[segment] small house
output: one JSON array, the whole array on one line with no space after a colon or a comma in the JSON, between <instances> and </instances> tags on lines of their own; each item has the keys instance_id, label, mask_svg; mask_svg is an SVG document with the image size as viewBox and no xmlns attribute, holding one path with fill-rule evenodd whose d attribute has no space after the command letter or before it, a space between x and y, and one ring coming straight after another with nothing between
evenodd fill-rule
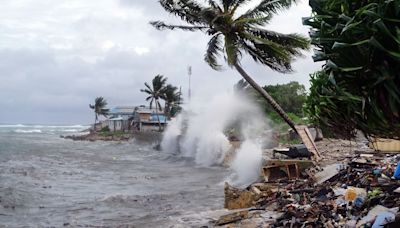
<instances>
[{"instance_id":1,"label":"small house","mask_svg":"<svg viewBox=\"0 0 400 228\"><path fill-rule=\"evenodd\" d=\"M123 125L124 125L123 122L124 121L122 117L113 117L115 118L110 118L107 120L107 124L110 130L111 131L113 132L118 131L122 131L124 130Z\"/></svg>"},{"instance_id":2,"label":"small house","mask_svg":"<svg viewBox=\"0 0 400 228\"><path fill-rule=\"evenodd\" d=\"M164 113L158 110L158 111L154 108L150 109L149 107L141 106L137 107L136 107L133 118L133 129L140 131L158 131L159 129L159 125L161 125L161 128L164 129L166 124L167 124L167 118Z\"/></svg>"},{"instance_id":3,"label":"small house","mask_svg":"<svg viewBox=\"0 0 400 228\"><path fill-rule=\"evenodd\" d=\"M134 115L134 111L136 107L132 106L118 106L109 110L109 114L108 112L109 117L106 122L108 127L109 127L110 131L129 131L131 128L131 119L132 121Z\"/></svg>"}]
</instances>

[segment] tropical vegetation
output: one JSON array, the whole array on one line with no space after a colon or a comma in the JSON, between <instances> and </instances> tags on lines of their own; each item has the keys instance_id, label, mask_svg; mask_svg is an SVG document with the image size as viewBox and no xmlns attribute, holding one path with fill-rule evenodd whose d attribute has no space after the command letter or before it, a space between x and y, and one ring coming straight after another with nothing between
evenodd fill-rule
<instances>
[{"instance_id":1,"label":"tropical vegetation","mask_svg":"<svg viewBox=\"0 0 400 228\"><path fill-rule=\"evenodd\" d=\"M96 130L96 124L98 120L99 116L103 115L104 117L108 117L107 116L109 109L106 108L107 104L107 101L102 97L99 97L95 98L95 101L93 105L91 104L89 104L89 107L94 110L95 115L94 130L95 132Z\"/></svg>"},{"instance_id":2,"label":"tropical vegetation","mask_svg":"<svg viewBox=\"0 0 400 228\"><path fill-rule=\"evenodd\" d=\"M146 99L146 101L150 102L150 109L152 109L154 102L157 117L159 125L159 131L163 130L162 129L162 128L159 116L158 111L162 111L162 107L160 103L160 99L162 99L164 95L165 91L166 83L167 79L166 77L165 79L163 75L156 75L153 79L150 86L146 81L144 84L146 88L145 89L141 89L140 91L145 93L149 96Z\"/></svg>"},{"instance_id":3,"label":"tropical vegetation","mask_svg":"<svg viewBox=\"0 0 400 228\"><path fill-rule=\"evenodd\" d=\"M282 108L286 111L291 120L296 124L307 124L306 117L303 110L307 96L305 86L295 81L287 83L283 84L272 85L268 85L261 87L265 90L268 91L271 96L276 102L280 104ZM271 107L265 103L263 97L251 87L250 87L248 83L242 79L235 84L235 91L239 92L244 93L259 105L265 113L268 118L271 122L271 124L279 130L286 132L287 128L285 127L284 122L280 117Z\"/></svg>"},{"instance_id":4,"label":"tropical vegetation","mask_svg":"<svg viewBox=\"0 0 400 228\"><path fill-rule=\"evenodd\" d=\"M358 128L368 136L395 138L400 138L400 4L400 0L374 0L362 1L340 0L309 0L313 12L312 17L305 19L303 24L311 26L310 34L312 39L312 43L317 49L314 56L314 61L325 61L322 71L314 73L311 77L311 85L310 94L306 103L306 110L313 122L341 137L350 138L354 136Z\"/></svg>"},{"instance_id":5,"label":"tropical vegetation","mask_svg":"<svg viewBox=\"0 0 400 228\"><path fill-rule=\"evenodd\" d=\"M150 86L146 81L144 84L146 88L140 90L148 95L146 101L150 102L150 109L152 109L154 103L159 126L160 132L162 129L158 111L162 112L163 110L162 106L160 102L161 100L165 100L164 110L164 114L169 118L174 116L180 111L181 97L180 99L181 93L177 87L167 83L167 78L162 75L156 75L153 79Z\"/></svg>"},{"instance_id":6,"label":"tropical vegetation","mask_svg":"<svg viewBox=\"0 0 400 228\"><path fill-rule=\"evenodd\" d=\"M182 19L187 24L183 25L172 25L159 21L149 22L158 29L179 29L187 31L201 31L210 36L204 59L213 69L221 71L222 67L218 62L218 57L223 56L229 67L235 68L241 75L273 108L295 131L294 123L288 116L274 99L245 72L240 63L242 55L246 53L250 55L254 61L262 64L275 71L286 73L292 71L291 64L295 57L301 55L301 51L308 49L309 45L308 39L298 34L284 34L268 30L264 28L276 13L290 7L296 0L263 0L253 8L249 9L243 15L238 15L238 9L246 5L250 1L246 0L221 0L218 2L211 0L207 1L207 5L201 4L196 1L190 0L160 0L161 6L168 12Z\"/></svg>"},{"instance_id":7,"label":"tropical vegetation","mask_svg":"<svg viewBox=\"0 0 400 228\"><path fill-rule=\"evenodd\" d=\"M164 94L162 98L165 102L164 112L167 117L170 118L174 116L181 111L181 105L183 100L181 97L181 93L176 86L174 86L170 84L167 84L165 88Z\"/></svg>"}]
</instances>

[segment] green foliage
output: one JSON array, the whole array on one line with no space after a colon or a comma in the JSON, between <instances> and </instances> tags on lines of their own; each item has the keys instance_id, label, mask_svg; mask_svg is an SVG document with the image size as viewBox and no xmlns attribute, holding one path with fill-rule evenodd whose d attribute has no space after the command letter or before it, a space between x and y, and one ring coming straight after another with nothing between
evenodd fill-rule
<instances>
[{"instance_id":1,"label":"green foliage","mask_svg":"<svg viewBox=\"0 0 400 228\"><path fill-rule=\"evenodd\" d=\"M110 132L110 130L109 126L107 126L103 127L100 131L101 132Z\"/></svg>"},{"instance_id":2,"label":"green foliage","mask_svg":"<svg viewBox=\"0 0 400 228\"><path fill-rule=\"evenodd\" d=\"M165 102L164 112L167 117L172 117L176 115L181 109L180 105L182 101L181 94L177 87L167 83L167 78L162 75L157 75L152 79L151 87L148 83L144 83L146 88L139 90L149 95L146 99L146 101L150 101L150 108L152 108L154 102L156 106L156 109L162 111L162 107L160 101L160 100L164 100Z\"/></svg>"},{"instance_id":3,"label":"green foliage","mask_svg":"<svg viewBox=\"0 0 400 228\"><path fill-rule=\"evenodd\" d=\"M297 34L283 34L262 28L272 19L273 15L282 10L287 9L294 4L297 0L279 0L273 1L267 0L263 0L253 8L241 15L237 15L237 9L247 4L249 1L236 0L234 1L221 1L220 4L214 1L209 1L207 6L192 0L160 0L160 4L166 11L179 17L188 24L186 25L168 25L160 21L149 22L158 29L179 29L187 31L202 31L211 36L204 58L204 59L214 70L220 70L221 66L218 62L218 58L222 56L231 67L239 63L242 53L247 53L256 61L278 72L287 72L291 71L291 63L295 57L301 55L301 50L308 49L309 45L309 41L301 35Z\"/></svg>"},{"instance_id":4,"label":"green foliage","mask_svg":"<svg viewBox=\"0 0 400 228\"><path fill-rule=\"evenodd\" d=\"M150 86L146 81L144 84L146 88L145 89L141 89L140 91L145 93L149 95L148 96L145 100L150 102L150 108L152 108L153 104L154 103L155 103L156 109L162 111L162 107L158 99L162 99L165 93L166 85L167 78L166 77L165 79L163 75L156 75L152 80L152 82Z\"/></svg>"},{"instance_id":5,"label":"green foliage","mask_svg":"<svg viewBox=\"0 0 400 228\"><path fill-rule=\"evenodd\" d=\"M296 33L288 34L284 34L265 29L273 16L282 10L290 8L298 0L261 0L254 7L239 15L237 9L247 5L251 0L225 0L217 2L213 0L206 1L205 3L193 0L159 0L160 4L167 12L176 16L186 23L185 25L169 25L159 21L150 22L156 29L180 29L186 31L201 31L210 36L204 59L210 67L216 70L223 69L218 60L221 56L230 67L234 67L250 85L258 91L262 96L289 125L294 129L294 124L287 116L278 103L273 100L270 95L261 88L243 69L240 65L241 57L245 53L252 57L253 60L275 71L283 73L292 72L291 64L295 58L302 55L301 51L309 49L309 40L305 37Z\"/></svg>"},{"instance_id":6,"label":"green foliage","mask_svg":"<svg viewBox=\"0 0 400 228\"><path fill-rule=\"evenodd\" d=\"M281 106L288 114L290 118L289 112L295 114L298 116L303 116L303 106L305 102L306 98L306 91L304 85L299 84L298 82L293 81L286 84L279 85L268 85L263 87ZM265 106L267 112L273 112L272 106ZM296 121L293 119L294 123Z\"/></svg>"},{"instance_id":7,"label":"green foliage","mask_svg":"<svg viewBox=\"0 0 400 228\"><path fill-rule=\"evenodd\" d=\"M306 91L304 85L299 84L298 82L293 81L285 84L269 85L263 87L273 98L277 103L279 103L283 110L287 111L287 114L291 120L292 119L294 123L299 124L303 124L306 122L302 118L304 117L303 110L307 96ZM265 112L268 117L275 126L279 126L286 127L284 121L279 114L275 112L273 108L269 104L265 103L262 97L251 87L243 79L236 83L234 87L236 92L244 93L253 98L257 103Z\"/></svg>"},{"instance_id":8,"label":"green foliage","mask_svg":"<svg viewBox=\"0 0 400 228\"><path fill-rule=\"evenodd\" d=\"M98 117L101 115L105 116L103 117L107 117L107 116L109 109L106 108L107 104L107 101L102 97L97 97L94 104L89 104L89 107L94 110L95 116L95 121L94 123L95 125L98 120Z\"/></svg>"},{"instance_id":9,"label":"green foliage","mask_svg":"<svg viewBox=\"0 0 400 228\"><path fill-rule=\"evenodd\" d=\"M100 136L106 137L115 136L121 136L128 135L122 131L112 131L114 132L108 131L101 131L97 134Z\"/></svg>"},{"instance_id":10,"label":"green foliage","mask_svg":"<svg viewBox=\"0 0 400 228\"><path fill-rule=\"evenodd\" d=\"M380 0L359 1L341 0L309 0L313 11L313 16L304 20L304 24L312 27L310 35L317 50L314 56L314 61L326 61L322 71L311 76L311 93L307 100L306 110L313 122L333 132L338 136L348 138L353 137L356 129L362 130L366 135L373 136L395 138L400 138L400 30L400 0L390 0L386 1Z\"/></svg>"},{"instance_id":11,"label":"green foliage","mask_svg":"<svg viewBox=\"0 0 400 228\"><path fill-rule=\"evenodd\" d=\"M288 131L287 126L284 121L276 112L272 111L268 112L266 112L266 114L267 118L271 121L271 125L280 132L284 132ZM306 121L301 117L293 113L287 113L290 119L291 118L295 124L299 124L302 125L307 124L307 121Z\"/></svg>"},{"instance_id":12,"label":"green foliage","mask_svg":"<svg viewBox=\"0 0 400 228\"><path fill-rule=\"evenodd\" d=\"M165 102L165 113L168 118L173 117L177 115L181 110L180 104L181 105L183 100L181 97L181 93L176 86L174 86L170 84L168 84L165 88L162 98Z\"/></svg>"}]
</instances>

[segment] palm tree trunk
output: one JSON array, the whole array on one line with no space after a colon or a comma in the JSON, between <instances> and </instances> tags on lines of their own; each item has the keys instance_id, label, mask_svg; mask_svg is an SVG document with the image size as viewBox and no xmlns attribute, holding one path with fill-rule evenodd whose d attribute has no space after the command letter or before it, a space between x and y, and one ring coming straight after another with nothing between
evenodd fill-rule
<instances>
[{"instance_id":1,"label":"palm tree trunk","mask_svg":"<svg viewBox=\"0 0 400 228\"><path fill-rule=\"evenodd\" d=\"M95 119L93 129L94 132L96 132L96 128L97 116L96 111L95 113Z\"/></svg>"},{"instance_id":2,"label":"palm tree trunk","mask_svg":"<svg viewBox=\"0 0 400 228\"><path fill-rule=\"evenodd\" d=\"M158 104L159 106L158 100L156 100L156 113L158 121L159 126L159 130L161 133L161 124L160 119L158 113L158 107L159 109Z\"/></svg>"},{"instance_id":3,"label":"palm tree trunk","mask_svg":"<svg viewBox=\"0 0 400 228\"><path fill-rule=\"evenodd\" d=\"M284 120L296 133L297 131L295 127L295 124L289 117L286 113L274 99L261 87L250 77L238 63L235 63L234 65L236 69L249 84L264 97L267 101L273 108Z\"/></svg>"}]
</instances>

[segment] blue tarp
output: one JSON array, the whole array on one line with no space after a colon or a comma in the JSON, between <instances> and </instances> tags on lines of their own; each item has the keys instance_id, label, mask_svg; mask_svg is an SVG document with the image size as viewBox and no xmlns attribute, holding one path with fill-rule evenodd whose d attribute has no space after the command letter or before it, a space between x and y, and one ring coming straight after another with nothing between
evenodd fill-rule
<instances>
[{"instance_id":1,"label":"blue tarp","mask_svg":"<svg viewBox=\"0 0 400 228\"><path fill-rule=\"evenodd\" d=\"M166 123L167 121L167 120L166 116L162 114L158 114L158 116L157 118L157 114L151 114L151 119L149 120L156 122L160 121L162 123Z\"/></svg>"}]
</instances>

